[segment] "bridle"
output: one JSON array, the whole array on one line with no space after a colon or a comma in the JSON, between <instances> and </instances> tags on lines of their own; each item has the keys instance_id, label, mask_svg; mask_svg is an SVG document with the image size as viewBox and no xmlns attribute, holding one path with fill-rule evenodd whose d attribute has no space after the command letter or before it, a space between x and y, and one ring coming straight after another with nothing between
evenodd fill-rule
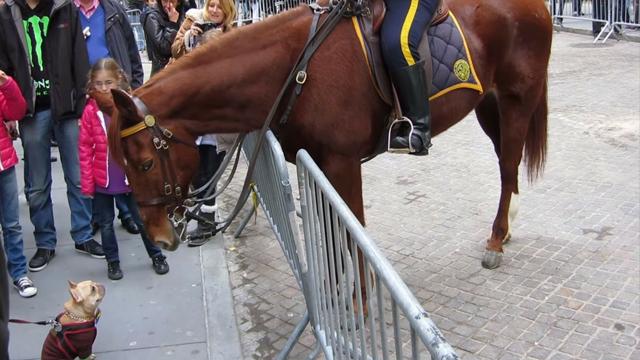
<instances>
[{"instance_id":1,"label":"bridle","mask_svg":"<svg viewBox=\"0 0 640 360\"><path fill-rule=\"evenodd\" d=\"M163 180L163 192L161 196L146 200L141 200L137 203L143 207L147 207L161 205L169 206L184 203L189 197L188 189L183 189L178 182L175 170L171 160L170 146L171 142L197 149L196 144L185 141L179 138L168 129L160 126L156 120L155 116L150 114L145 104L138 98L133 95L132 100L137 108L143 115L143 121L125 129L121 130L120 135L123 140L144 130L148 130L151 134L152 138L152 142L158 156Z\"/></svg>"}]
</instances>

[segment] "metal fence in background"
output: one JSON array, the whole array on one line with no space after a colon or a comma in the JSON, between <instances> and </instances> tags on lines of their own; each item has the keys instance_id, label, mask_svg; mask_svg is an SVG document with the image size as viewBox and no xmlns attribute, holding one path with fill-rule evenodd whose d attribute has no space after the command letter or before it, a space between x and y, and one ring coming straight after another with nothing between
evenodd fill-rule
<instances>
[{"instance_id":1,"label":"metal fence in background","mask_svg":"<svg viewBox=\"0 0 640 360\"><path fill-rule=\"evenodd\" d=\"M141 22L140 18L141 14L140 10L136 9L131 9L126 11L128 20L132 28L138 51L142 51L146 49L146 45L143 28Z\"/></svg>"},{"instance_id":2,"label":"metal fence in background","mask_svg":"<svg viewBox=\"0 0 640 360\"><path fill-rule=\"evenodd\" d=\"M237 22L238 26L244 25L263 20L268 17L276 14L296 7L304 3L310 4L316 1L314 0L236 0L236 6L238 14L237 17Z\"/></svg>"},{"instance_id":3,"label":"metal fence in background","mask_svg":"<svg viewBox=\"0 0 640 360\"><path fill-rule=\"evenodd\" d=\"M459 359L439 330L350 210L306 151L300 150L297 157L297 164L307 263L308 268L304 289L312 327L326 359L386 359L423 358L425 353L431 354L431 359L450 360Z\"/></svg>"},{"instance_id":4,"label":"metal fence in background","mask_svg":"<svg viewBox=\"0 0 640 360\"><path fill-rule=\"evenodd\" d=\"M612 35L616 34L623 37L628 33L640 28L639 0L548 0L549 8L555 24L561 27L576 28L591 31L594 37L594 43L599 41L604 42L609 39ZM634 32L633 35L640 35Z\"/></svg>"}]
</instances>

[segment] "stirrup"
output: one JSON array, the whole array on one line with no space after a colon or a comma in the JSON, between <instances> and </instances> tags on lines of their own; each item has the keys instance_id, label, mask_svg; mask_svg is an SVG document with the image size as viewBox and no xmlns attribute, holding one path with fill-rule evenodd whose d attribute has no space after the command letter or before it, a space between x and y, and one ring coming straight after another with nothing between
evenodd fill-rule
<instances>
[{"instance_id":1,"label":"stirrup","mask_svg":"<svg viewBox=\"0 0 640 360\"><path fill-rule=\"evenodd\" d=\"M414 130L413 124L409 118L403 116L403 117L394 120L389 127L388 134L387 148L387 152L391 153L400 154L407 154L414 153L415 151L412 146L411 142L411 138L413 134ZM391 148L390 144L391 140L391 134L393 129L396 124L402 123L405 122L409 124L410 130L409 135L408 148Z\"/></svg>"}]
</instances>

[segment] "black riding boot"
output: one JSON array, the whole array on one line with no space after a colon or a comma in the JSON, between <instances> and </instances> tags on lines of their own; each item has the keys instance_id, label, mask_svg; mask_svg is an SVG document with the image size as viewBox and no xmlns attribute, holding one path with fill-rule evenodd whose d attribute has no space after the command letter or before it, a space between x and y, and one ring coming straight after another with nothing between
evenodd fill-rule
<instances>
[{"instance_id":1,"label":"black riding boot","mask_svg":"<svg viewBox=\"0 0 640 360\"><path fill-rule=\"evenodd\" d=\"M401 125L396 137L391 140L390 147L393 150L409 150L409 140L413 151L409 154L416 155L428 155L428 149L431 145L431 125L427 86L427 77L424 70L424 60L413 65L397 70L391 71L391 75L399 100L402 111L404 116L410 119L413 125L413 133L410 133L410 127Z\"/></svg>"},{"instance_id":2,"label":"black riding boot","mask_svg":"<svg viewBox=\"0 0 640 360\"><path fill-rule=\"evenodd\" d=\"M207 222L198 221L196 229L187 233L188 245L190 247L195 247L200 246L204 244L208 241L212 239L217 232L215 224L215 211L205 212L207 210L207 206L205 205L198 214L200 216L211 222L210 224L206 223Z\"/></svg>"}]
</instances>

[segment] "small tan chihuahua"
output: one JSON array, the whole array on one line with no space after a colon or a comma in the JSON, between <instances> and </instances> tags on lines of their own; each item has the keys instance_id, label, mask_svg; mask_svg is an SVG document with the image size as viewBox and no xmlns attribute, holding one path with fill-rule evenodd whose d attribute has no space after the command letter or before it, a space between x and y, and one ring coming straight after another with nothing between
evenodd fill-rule
<instances>
[{"instance_id":1,"label":"small tan chihuahua","mask_svg":"<svg viewBox=\"0 0 640 360\"><path fill-rule=\"evenodd\" d=\"M69 280L69 291L72 297L64 305L64 311L56 317L56 323L46 338L42 349L41 360L72 360L78 357L82 359L96 359L92 351L92 346L97 334L96 325L100 315L99 306L105 295L105 289L103 285L92 281L83 281L76 284Z\"/></svg>"}]
</instances>

